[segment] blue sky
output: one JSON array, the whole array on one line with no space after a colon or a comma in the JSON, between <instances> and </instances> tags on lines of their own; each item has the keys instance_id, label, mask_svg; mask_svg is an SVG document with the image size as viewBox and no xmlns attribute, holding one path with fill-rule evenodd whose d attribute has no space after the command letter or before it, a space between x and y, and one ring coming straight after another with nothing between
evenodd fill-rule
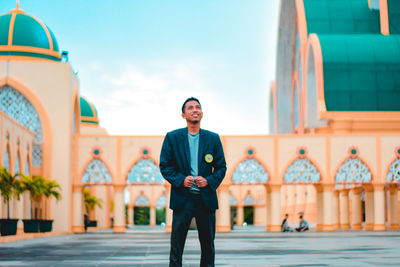
<instances>
[{"instance_id":1,"label":"blue sky","mask_svg":"<svg viewBox=\"0 0 400 267\"><path fill-rule=\"evenodd\" d=\"M101 124L110 134L133 135L162 135L173 129L183 127L185 123L180 115L181 104L187 97L194 96L199 98L202 104L204 115L201 127L223 134L268 134L268 108L270 83L274 80L279 6L278 0L119 0L20 0L20 8L39 19L51 28L57 39L61 50L69 51L69 59L72 66L77 71L80 82L80 93L94 103L99 113ZM5 13L15 7L16 0L0 0L0 12Z\"/></svg>"}]
</instances>

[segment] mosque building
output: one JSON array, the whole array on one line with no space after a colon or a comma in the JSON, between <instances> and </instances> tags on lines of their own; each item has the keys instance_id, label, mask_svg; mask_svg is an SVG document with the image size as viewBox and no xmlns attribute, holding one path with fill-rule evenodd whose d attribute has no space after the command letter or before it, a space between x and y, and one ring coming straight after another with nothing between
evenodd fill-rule
<instances>
[{"instance_id":1,"label":"mosque building","mask_svg":"<svg viewBox=\"0 0 400 267\"><path fill-rule=\"evenodd\" d=\"M318 230L331 231L338 229L373 230L399 229L400 137L400 2L396 0L281 0L276 69L276 80L270 84L270 134L253 136L226 135L221 137L228 168L225 179L218 189L217 231L230 232L233 225L265 225L266 231L280 231L282 218L287 212L291 223L298 224L298 214L303 214L310 224ZM114 232L125 232L126 228L141 224L155 225L165 223L167 232L171 230L172 212L168 208L170 186L161 176L158 165L163 136L111 136L101 127L96 106L80 94L79 80L68 60L68 53L60 50L55 36L49 27L38 19L20 9L18 5L14 10L0 16L0 162L11 174L40 175L50 180L55 180L61 187L62 199L34 200L33 206L35 217L43 219L53 219L53 232L79 233L84 231L84 188L101 200L102 205L89 212L90 221L95 221L97 228L113 228ZM11 218L30 219L30 197L26 191L22 197L11 201ZM0 214L3 219L7 213L7 205L2 204ZM23 225L21 219L18 224L18 234L23 234Z\"/></svg>"}]
</instances>

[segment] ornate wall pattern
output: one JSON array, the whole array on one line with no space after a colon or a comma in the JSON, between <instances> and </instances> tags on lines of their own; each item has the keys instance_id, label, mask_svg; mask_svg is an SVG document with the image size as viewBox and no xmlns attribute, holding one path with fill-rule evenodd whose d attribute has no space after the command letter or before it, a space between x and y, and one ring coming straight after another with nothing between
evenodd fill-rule
<instances>
[{"instance_id":1,"label":"ornate wall pattern","mask_svg":"<svg viewBox=\"0 0 400 267\"><path fill-rule=\"evenodd\" d=\"M159 169L154 163L151 159L141 159L133 166L128 174L128 182L131 183L163 183L164 181Z\"/></svg>"},{"instance_id":2,"label":"ornate wall pattern","mask_svg":"<svg viewBox=\"0 0 400 267\"><path fill-rule=\"evenodd\" d=\"M257 160L253 158L254 159L245 159L238 165L233 174L232 179L233 183L264 183L268 181L268 174L264 168Z\"/></svg>"},{"instance_id":3,"label":"ornate wall pattern","mask_svg":"<svg viewBox=\"0 0 400 267\"><path fill-rule=\"evenodd\" d=\"M88 165L85 170L85 172L82 177L82 183L111 183L112 179L108 169L104 163L104 162L99 159L93 159Z\"/></svg>"},{"instance_id":4,"label":"ornate wall pattern","mask_svg":"<svg viewBox=\"0 0 400 267\"><path fill-rule=\"evenodd\" d=\"M317 169L308 158L297 158L288 168L284 176L284 180L285 182L304 183L310 183L319 182L320 180L320 174Z\"/></svg>"}]
</instances>

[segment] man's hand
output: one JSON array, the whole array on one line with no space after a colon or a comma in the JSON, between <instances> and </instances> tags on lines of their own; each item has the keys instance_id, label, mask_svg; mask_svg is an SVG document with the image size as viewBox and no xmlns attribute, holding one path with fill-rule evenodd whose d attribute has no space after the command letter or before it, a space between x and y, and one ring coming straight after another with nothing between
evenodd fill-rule
<instances>
[{"instance_id":1,"label":"man's hand","mask_svg":"<svg viewBox=\"0 0 400 267\"><path fill-rule=\"evenodd\" d=\"M194 182L194 180L193 176L187 176L183 182L183 186L189 188L191 188Z\"/></svg>"},{"instance_id":2,"label":"man's hand","mask_svg":"<svg viewBox=\"0 0 400 267\"><path fill-rule=\"evenodd\" d=\"M206 187L208 184L207 180L201 176L197 176L195 180L196 182L197 187L200 188Z\"/></svg>"}]
</instances>

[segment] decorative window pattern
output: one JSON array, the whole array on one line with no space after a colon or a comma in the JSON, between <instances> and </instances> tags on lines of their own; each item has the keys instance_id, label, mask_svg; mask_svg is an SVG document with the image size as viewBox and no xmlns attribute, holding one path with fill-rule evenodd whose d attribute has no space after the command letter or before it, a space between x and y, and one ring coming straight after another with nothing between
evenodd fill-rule
<instances>
[{"instance_id":1,"label":"decorative window pattern","mask_svg":"<svg viewBox=\"0 0 400 267\"><path fill-rule=\"evenodd\" d=\"M250 206L255 205L255 201L253 197L249 194L248 194L243 201L243 205L246 206Z\"/></svg>"},{"instance_id":2,"label":"decorative window pattern","mask_svg":"<svg viewBox=\"0 0 400 267\"><path fill-rule=\"evenodd\" d=\"M159 169L154 163L151 159L140 159L137 164L133 166L128 174L128 182L131 183L163 183L164 181Z\"/></svg>"},{"instance_id":3,"label":"decorative window pattern","mask_svg":"<svg viewBox=\"0 0 400 267\"><path fill-rule=\"evenodd\" d=\"M24 175L28 176L30 174L29 169L29 162L28 157L26 160L24 172Z\"/></svg>"},{"instance_id":4,"label":"decorative window pattern","mask_svg":"<svg viewBox=\"0 0 400 267\"><path fill-rule=\"evenodd\" d=\"M237 202L235 198L231 195L229 197L229 201L231 206L236 206L237 204Z\"/></svg>"},{"instance_id":5,"label":"decorative window pattern","mask_svg":"<svg viewBox=\"0 0 400 267\"><path fill-rule=\"evenodd\" d=\"M10 167L9 164L10 166L9 159L9 151L7 148L6 151L4 159L4 166L3 164L4 168L5 168L9 171L10 171Z\"/></svg>"},{"instance_id":6,"label":"decorative window pattern","mask_svg":"<svg viewBox=\"0 0 400 267\"><path fill-rule=\"evenodd\" d=\"M103 161L102 161L98 159L93 159L88 165L85 170L85 172L82 177L82 182L85 183L111 183L112 179L107 167L106 166Z\"/></svg>"},{"instance_id":7,"label":"decorative window pattern","mask_svg":"<svg viewBox=\"0 0 400 267\"><path fill-rule=\"evenodd\" d=\"M36 110L29 100L26 97L16 90L8 86L4 86L0 88L0 110L1 110L12 118L26 127L34 133L34 143L37 143L33 147L33 157L32 166L41 166L42 160L42 153L43 133L41 121L39 116Z\"/></svg>"},{"instance_id":8,"label":"decorative window pattern","mask_svg":"<svg viewBox=\"0 0 400 267\"><path fill-rule=\"evenodd\" d=\"M137 206L150 206L150 202L149 201L144 195L140 195L135 201L134 205Z\"/></svg>"},{"instance_id":9,"label":"decorative window pattern","mask_svg":"<svg viewBox=\"0 0 400 267\"><path fill-rule=\"evenodd\" d=\"M232 179L234 183L258 183L267 182L268 180L268 174L265 170L263 166L259 164L259 162L255 159L244 159L237 167L233 175Z\"/></svg>"},{"instance_id":10,"label":"decorative window pattern","mask_svg":"<svg viewBox=\"0 0 400 267\"><path fill-rule=\"evenodd\" d=\"M387 180L387 182L399 182L400 180L400 159L398 158L396 158L389 167L389 170L386 178Z\"/></svg>"},{"instance_id":11,"label":"decorative window pattern","mask_svg":"<svg viewBox=\"0 0 400 267\"><path fill-rule=\"evenodd\" d=\"M311 163L309 159L305 158L297 158L288 168L284 176L284 181L287 182L319 182L320 180L320 174L315 166Z\"/></svg>"},{"instance_id":12,"label":"decorative window pattern","mask_svg":"<svg viewBox=\"0 0 400 267\"><path fill-rule=\"evenodd\" d=\"M162 208L166 207L167 203L167 199L165 195L161 195L163 196L160 196L156 203L156 208Z\"/></svg>"},{"instance_id":13,"label":"decorative window pattern","mask_svg":"<svg viewBox=\"0 0 400 267\"><path fill-rule=\"evenodd\" d=\"M18 152L17 154L14 168L14 174L16 174L20 173L19 154Z\"/></svg>"},{"instance_id":14,"label":"decorative window pattern","mask_svg":"<svg viewBox=\"0 0 400 267\"><path fill-rule=\"evenodd\" d=\"M340 166L335 178L336 182L341 183L357 183L370 182L372 177L370 172L369 172L368 168L360 159L356 157L357 158L349 158Z\"/></svg>"}]
</instances>

